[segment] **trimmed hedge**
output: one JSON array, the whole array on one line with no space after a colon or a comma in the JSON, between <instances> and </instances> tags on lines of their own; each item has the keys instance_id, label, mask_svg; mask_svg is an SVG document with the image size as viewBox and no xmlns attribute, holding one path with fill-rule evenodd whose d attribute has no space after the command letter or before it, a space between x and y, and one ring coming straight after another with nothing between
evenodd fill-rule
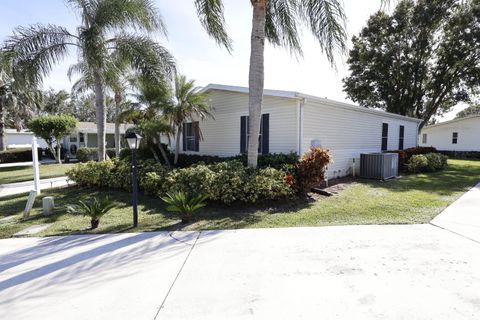
<instances>
[{"instance_id":1,"label":"trimmed hedge","mask_svg":"<svg viewBox=\"0 0 480 320\"><path fill-rule=\"evenodd\" d=\"M98 148L92 148L82 147L77 150L76 157L77 158L79 162L96 161L98 160ZM106 151L106 155L107 153L108 157L113 158L115 157L115 149L113 148L107 148Z\"/></svg>"},{"instance_id":2,"label":"trimmed hedge","mask_svg":"<svg viewBox=\"0 0 480 320\"><path fill-rule=\"evenodd\" d=\"M20 148L18 149L10 149L5 151L1 151L0 154L0 163L9 163L24 162L28 162L33 160L32 155L32 149L30 148ZM38 156L39 160L42 160L43 153L43 149L42 148L38 148Z\"/></svg>"},{"instance_id":3,"label":"trimmed hedge","mask_svg":"<svg viewBox=\"0 0 480 320\"><path fill-rule=\"evenodd\" d=\"M438 151L438 152L447 156L450 158L459 159L480 159L480 151L445 151L441 150L443 151Z\"/></svg>"},{"instance_id":4,"label":"trimmed hedge","mask_svg":"<svg viewBox=\"0 0 480 320\"><path fill-rule=\"evenodd\" d=\"M255 203L260 201L286 199L294 197L295 193L285 179L286 175L284 171L269 167L258 169L248 168L238 161L221 162L209 165L203 164L195 165L188 168L180 168L169 170L164 166L151 161L140 161L139 166L139 187L147 194L162 197L168 192L182 191L192 195L204 194L211 200L229 204L234 202ZM67 176L81 185L86 186L117 188L131 191L131 182L130 163L120 160L80 163L67 172Z\"/></svg>"}]
</instances>

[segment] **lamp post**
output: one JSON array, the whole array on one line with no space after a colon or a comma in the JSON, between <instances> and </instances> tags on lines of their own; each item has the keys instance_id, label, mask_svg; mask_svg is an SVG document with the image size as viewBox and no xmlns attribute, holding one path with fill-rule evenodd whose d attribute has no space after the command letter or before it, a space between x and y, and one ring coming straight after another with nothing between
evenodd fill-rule
<instances>
[{"instance_id":1,"label":"lamp post","mask_svg":"<svg viewBox=\"0 0 480 320\"><path fill-rule=\"evenodd\" d=\"M136 227L138 226L138 210L137 206L138 200L138 194L137 171L137 160L136 158L137 154L137 150L140 144L141 136L134 132L128 132L125 137L128 145L132 152L132 192L133 196L132 200L133 212L133 226Z\"/></svg>"}]
</instances>

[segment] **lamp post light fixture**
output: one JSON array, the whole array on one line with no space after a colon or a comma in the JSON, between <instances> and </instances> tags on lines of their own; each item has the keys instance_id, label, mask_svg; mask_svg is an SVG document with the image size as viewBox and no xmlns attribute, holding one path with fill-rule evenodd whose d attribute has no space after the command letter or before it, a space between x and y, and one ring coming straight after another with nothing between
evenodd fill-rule
<instances>
[{"instance_id":1,"label":"lamp post light fixture","mask_svg":"<svg viewBox=\"0 0 480 320\"><path fill-rule=\"evenodd\" d=\"M142 137L136 133L131 131L131 132L127 133L125 137L128 145L132 152L132 192L133 196L132 200L133 212L133 226L136 227L138 226L138 210L137 206L138 202L138 194L137 171L137 150L139 147Z\"/></svg>"}]
</instances>

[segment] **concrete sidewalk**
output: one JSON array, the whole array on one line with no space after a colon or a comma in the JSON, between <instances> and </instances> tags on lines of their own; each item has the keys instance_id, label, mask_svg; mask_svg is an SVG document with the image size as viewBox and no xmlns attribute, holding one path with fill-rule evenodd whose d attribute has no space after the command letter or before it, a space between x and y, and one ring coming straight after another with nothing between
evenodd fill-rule
<instances>
[{"instance_id":1,"label":"concrete sidewalk","mask_svg":"<svg viewBox=\"0 0 480 320\"><path fill-rule=\"evenodd\" d=\"M180 319L353 319L478 319L480 308L480 244L437 227L426 225L367 226L236 230L225 231L123 234L12 239L0 240L0 319L19 320L48 319L103 319L127 320Z\"/></svg>"},{"instance_id":2,"label":"concrete sidewalk","mask_svg":"<svg viewBox=\"0 0 480 320\"><path fill-rule=\"evenodd\" d=\"M457 200L431 221L432 224L474 240L480 242L480 183L463 195Z\"/></svg>"},{"instance_id":3,"label":"concrete sidewalk","mask_svg":"<svg viewBox=\"0 0 480 320\"><path fill-rule=\"evenodd\" d=\"M0 197L4 197L6 196L18 194L27 193L34 189L34 181L27 181L25 182L20 182L0 185ZM65 175L64 177L60 177L45 179L40 179L40 186L41 190L70 186L76 183L68 179Z\"/></svg>"}]
</instances>

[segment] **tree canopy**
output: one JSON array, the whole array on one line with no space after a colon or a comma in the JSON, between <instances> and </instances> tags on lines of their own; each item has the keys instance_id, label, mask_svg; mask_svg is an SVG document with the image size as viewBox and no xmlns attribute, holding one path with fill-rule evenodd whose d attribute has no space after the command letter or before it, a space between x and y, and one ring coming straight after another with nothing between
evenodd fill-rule
<instances>
[{"instance_id":1,"label":"tree canopy","mask_svg":"<svg viewBox=\"0 0 480 320\"><path fill-rule=\"evenodd\" d=\"M367 24L360 33L352 39L353 47L349 54L348 62L350 75L344 79L344 90L351 99L365 107L376 108L403 115L415 117L423 120L422 126L433 117L448 111L459 102L469 101L472 94L480 83L480 0L461 1L457 0L402 0L390 15L380 11L370 17Z\"/></svg>"},{"instance_id":2,"label":"tree canopy","mask_svg":"<svg viewBox=\"0 0 480 320\"><path fill-rule=\"evenodd\" d=\"M53 152L53 143L55 142L57 146L57 151L56 160L61 164L60 153L60 142L61 138L65 136L70 134L76 127L78 123L77 119L72 116L68 115L50 115L48 116L41 116L36 118L32 120L28 123L28 127L35 135L44 139L48 145L53 154L55 155L55 152Z\"/></svg>"}]
</instances>

